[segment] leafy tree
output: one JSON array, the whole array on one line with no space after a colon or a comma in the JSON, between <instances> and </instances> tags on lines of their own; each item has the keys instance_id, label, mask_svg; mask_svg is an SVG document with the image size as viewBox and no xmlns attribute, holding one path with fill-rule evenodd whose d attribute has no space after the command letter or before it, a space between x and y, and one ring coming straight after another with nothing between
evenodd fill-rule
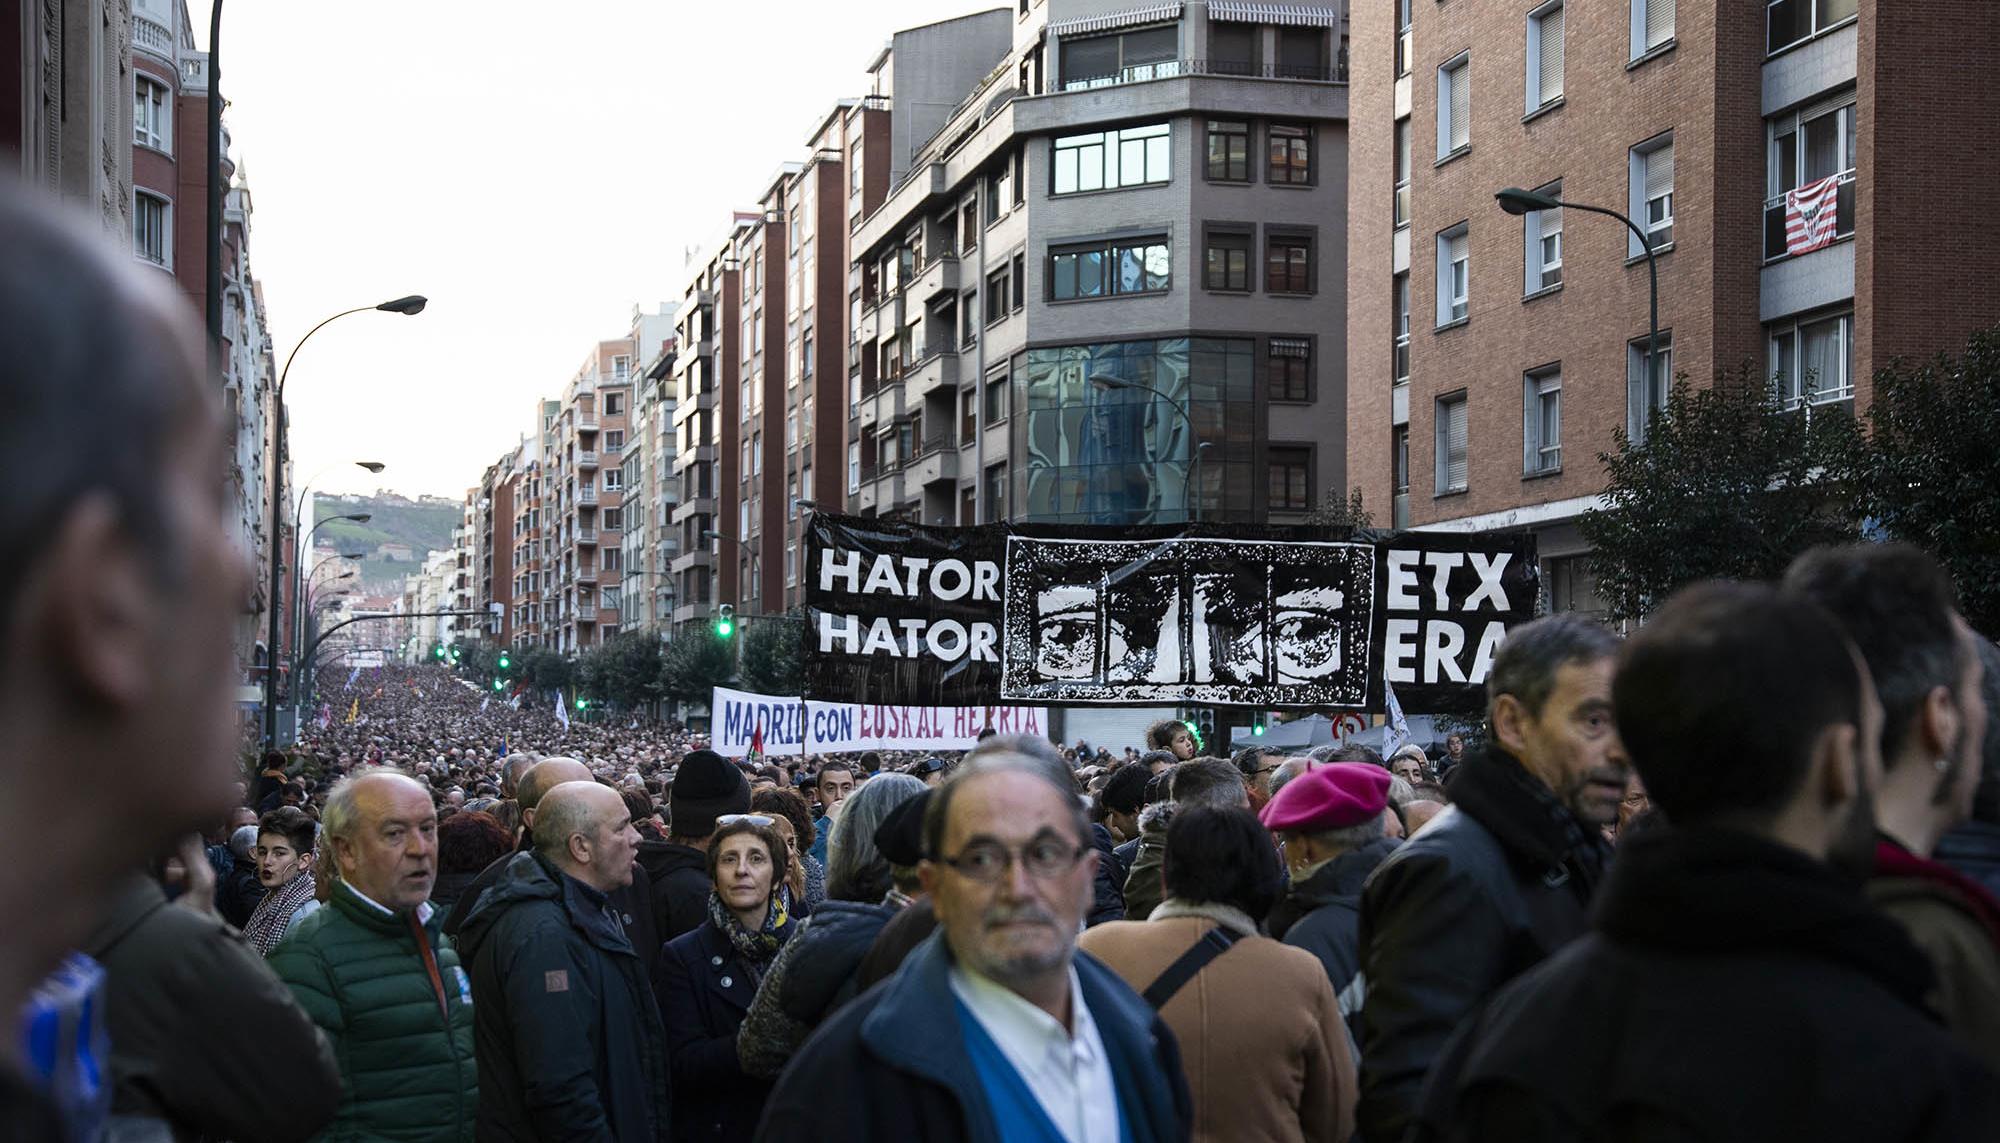
<instances>
[{"instance_id":1,"label":"leafy tree","mask_svg":"<svg viewBox=\"0 0 2000 1143\"><path fill-rule=\"evenodd\" d=\"M615 709L634 710L658 698L662 663L661 644L652 634L639 631L626 631L585 652L577 661L577 676L582 690L593 698L609 702Z\"/></svg>"},{"instance_id":2,"label":"leafy tree","mask_svg":"<svg viewBox=\"0 0 2000 1143\"><path fill-rule=\"evenodd\" d=\"M680 635L665 646L660 677L661 694L686 702L708 702L715 686L732 684L736 671L734 642L722 640L708 627L697 627Z\"/></svg>"},{"instance_id":3,"label":"leafy tree","mask_svg":"<svg viewBox=\"0 0 2000 1143\"><path fill-rule=\"evenodd\" d=\"M1368 529L1373 526L1372 513L1365 507L1362 489L1354 488L1345 503L1336 496L1335 487L1329 487L1322 501L1324 506L1313 511L1307 518L1311 524L1330 528L1357 531Z\"/></svg>"},{"instance_id":4,"label":"leafy tree","mask_svg":"<svg viewBox=\"0 0 2000 1143\"><path fill-rule=\"evenodd\" d=\"M792 697L802 694L808 625L803 614L794 609L781 618L753 620L742 634L741 679L745 689L768 695Z\"/></svg>"},{"instance_id":5,"label":"leafy tree","mask_svg":"<svg viewBox=\"0 0 2000 1143\"><path fill-rule=\"evenodd\" d=\"M572 661L550 648L534 646L519 650L513 658L523 682L537 690L566 689L575 683L575 666Z\"/></svg>"},{"instance_id":6,"label":"leafy tree","mask_svg":"<svg viewBox=\"0 0 2000 1143\"><path fill-rule=\"evenodd\" d=\"M2000 326L1973 335L1962 358L1941 355L1922 364L1897 360L1875 374L1866 493L1868 511L1892 537L1918 545L1935 555L1956 580L1962 610L1971 626L1990 636L2000 635Z\"/></svg>"},{"instance_id":7,"label":"leafy tree","mask_svg":"<svg viewBox=\"0 0 2000 1143\"><path fill-rule=\"evenodd\" d=\"M1620 429L1615 453L1599 454L1609 477L1605 508L1584 513L1578 526L1592 550L1588 565L1614 619L1638 619L1678 588L1703 578L1771 579L1781 575L1794 557L1813 545L1854 541L1860 537L1859 495L1866 442L1856 421L1843 413L1787 411L1770 382L1746 369L1721 378L1714 387L1694 391L1679 376L1663 411L1654 416L1643 444L1633 445Z\"/></svg>"}]
</instances>

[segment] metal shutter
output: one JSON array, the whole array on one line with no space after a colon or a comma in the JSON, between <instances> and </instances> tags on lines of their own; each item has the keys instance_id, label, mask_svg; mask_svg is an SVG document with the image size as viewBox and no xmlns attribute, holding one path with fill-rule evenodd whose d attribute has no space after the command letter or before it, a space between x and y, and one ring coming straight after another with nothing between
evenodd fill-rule
<instances>
[{"instance_id":1,"label":"metal shutter","mask_svg":"<svg viewBox=\"0 0 2000 1143\"><path fill-rule=\"evenodd\" d=\"M1444 404L1442 409L1444 417L1443 434L1445 445L1441 468L1444 478L1443 485L1446 490L1467 487L1469 453L1468 444L1467 403L1463 398Z\"/></svg>"},{"instance_id":2,"label":"metal shutter","mask_svg":"<svg viewBox=\"0 0 2000 1143\"><path fill-rule=\"evenodd\" d=\"M1649 50L1672 38L1674 33L1675 0L1647 0L1646 15L1646 32L1645 47Z\"/></svg>"},{"instance_id":3,"label":"metal shutter","mask_svg":"<svg viewBox=\"0 0 2000 1143\"><path fill-rule=\"evenodd\" d=\"M1469 60L1446 71L1450 103L1450 150L1456 150L1469 144L1470 100L1469 65Z\"/></svg>"},{"instance_id":4,"label":"metal shutter","mask_svg":"<svg viewBox=\"0 0 2000 1143\"><path fill-rule=\"evenodd\" d=\"M1645 177L1644 182L1644 199L1649 201L1671 193L1673 189L1674 159L1673 145L1670 141L1644 154Z\"/></svg>"},{"instance_id":5,"label":"metal shutter","mask_svg":"<svg viewBox=\"0 0 2000 1143\"><path fill-rule=\"evenodd\" d=\"M1559 7L1539 18L1539 76L1538 105L1545 105L1563 93L1564 23L1564 9Z\"/></svg>"}]
</instances>

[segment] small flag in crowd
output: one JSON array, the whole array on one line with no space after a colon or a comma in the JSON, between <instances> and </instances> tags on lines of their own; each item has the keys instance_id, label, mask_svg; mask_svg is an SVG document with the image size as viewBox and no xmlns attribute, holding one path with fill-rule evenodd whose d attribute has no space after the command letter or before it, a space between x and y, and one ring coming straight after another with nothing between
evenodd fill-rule
<instances>
[{"instance_id":1,"label":"small flag in crowd","mask_svg":"<svg viewBox=\"0 0 2000 1143\"><path fill-rule=\"evenodd\" d=\"M1838 229L1838 191L1841 177L1836 174L1785 193L1785 218L1786 252L1794 255L1806 253L1825 247L1833 241Z\"/></svg>"},{"instance_id":2,"label":"small flag in crowd","mask_svg":"<svg viewBox=\"0 0 2000 1143\"><path fill-rule=\"evenodd\" d=\"M358 709L359 699L357 698L352 701L349 714L346 719L347 723L351 724L355 722L358 715Z\"/></svg>"},{"instance_id":3,"label":"small flag in crowd","mask_svg":"<svg viewBox=\"0 0 2000 1143\"><path fill-rule=\"evenodd\" d=\"M561 692L559 688L555 693L555 710L559 721L566 732L570 727L571 721Z\"/></svg>"},{"instance_id":4,"label":"small flag in crowd","mask_svg":"<svg viewBox=\"0 0 2000 1143\"><path fill-rule=\"evenodd\" d=\"M1389 732L1385 737L1382 752L1384 757L1391 755L1398 749L1411 741L1411 733L1403 711L1393 689L1393 685L1384 680L1385 703L1387 710Z\"/></svg>"},{"instance_id":5,"label":"small flag in crowd","mask_svg":"<svg viewBox=\"0 0 2000 1143\"><path fill-rule=\"evenodd\" d=\"M754 727L750 747L750 756L753 760L762 756L764 752L764 739L761 724Z\"/></svg>"},{"instance_id":6,"label":"small flag in crowd","mask_svg":"<svg viewBox=\"0 0 2000 1143\"><path fill-rule=\"evenodd\" d=\"M320 713L319 723L322 730L329 728L332 718L330 703L323 703Z\"/></svg>"},{"instance_id":7,"label":"small flag in crowd","mask_svg":"<svg viewBox=\"0 0 2000 1143\"><path fill-rule=\"evenodd\" d=\"M358 665L353 668L347 681L344 685L343 689L351 689L363 669Z\"/></svg>"},{"instance_id":8,"label":"small flag in crowd","mask_svg":"<svg viewBox=\"0 0 2000 1143\"><path fill-rule=\"evenodd\" d=\"M490 703L490 697L482 698L482 703L480 709L480 713L485 713Z\"/></svg>"}]
</instances>

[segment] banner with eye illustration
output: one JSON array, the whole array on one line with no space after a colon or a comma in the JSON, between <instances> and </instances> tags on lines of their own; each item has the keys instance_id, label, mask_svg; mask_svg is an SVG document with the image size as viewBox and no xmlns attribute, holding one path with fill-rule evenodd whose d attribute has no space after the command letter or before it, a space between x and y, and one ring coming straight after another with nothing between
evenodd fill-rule
<instances>
[{"instance_id":1,"label":"banner with eye illustration","mask_svg":"<svg viewBox=\"0 0 2000 1143\"><path fill-rule=\"evenodd\" d=\"M1534 616L1540 589L1533 538L1404 534L1335 540L1308 529L1273 529L1006 525L946 529L816 513L808 526L808 697L821 701L973 704L999 701L1073 705L1176 704L1382 709L1382 681L1393 683L1406 713L1474 708L1505 630Z\"/></svg>"}]
</instances>

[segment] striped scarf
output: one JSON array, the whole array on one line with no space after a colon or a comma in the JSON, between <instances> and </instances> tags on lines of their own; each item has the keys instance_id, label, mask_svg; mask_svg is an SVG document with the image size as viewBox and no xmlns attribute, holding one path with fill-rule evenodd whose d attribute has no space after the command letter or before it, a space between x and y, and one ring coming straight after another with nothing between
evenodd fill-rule
<instances>
[{"instance_id":1,"label":"striped scarf","mask_svg":"<svg viewBox=\"0 0 2000 1143\"><path fill-rule=\"evenodd\" d=\"M314 877L310 870L302 869L283 885L266 893L244 926L244 935L262 956L268 957L284 936L294 913L314 898Z\"/></svg>"}]
</instances>

